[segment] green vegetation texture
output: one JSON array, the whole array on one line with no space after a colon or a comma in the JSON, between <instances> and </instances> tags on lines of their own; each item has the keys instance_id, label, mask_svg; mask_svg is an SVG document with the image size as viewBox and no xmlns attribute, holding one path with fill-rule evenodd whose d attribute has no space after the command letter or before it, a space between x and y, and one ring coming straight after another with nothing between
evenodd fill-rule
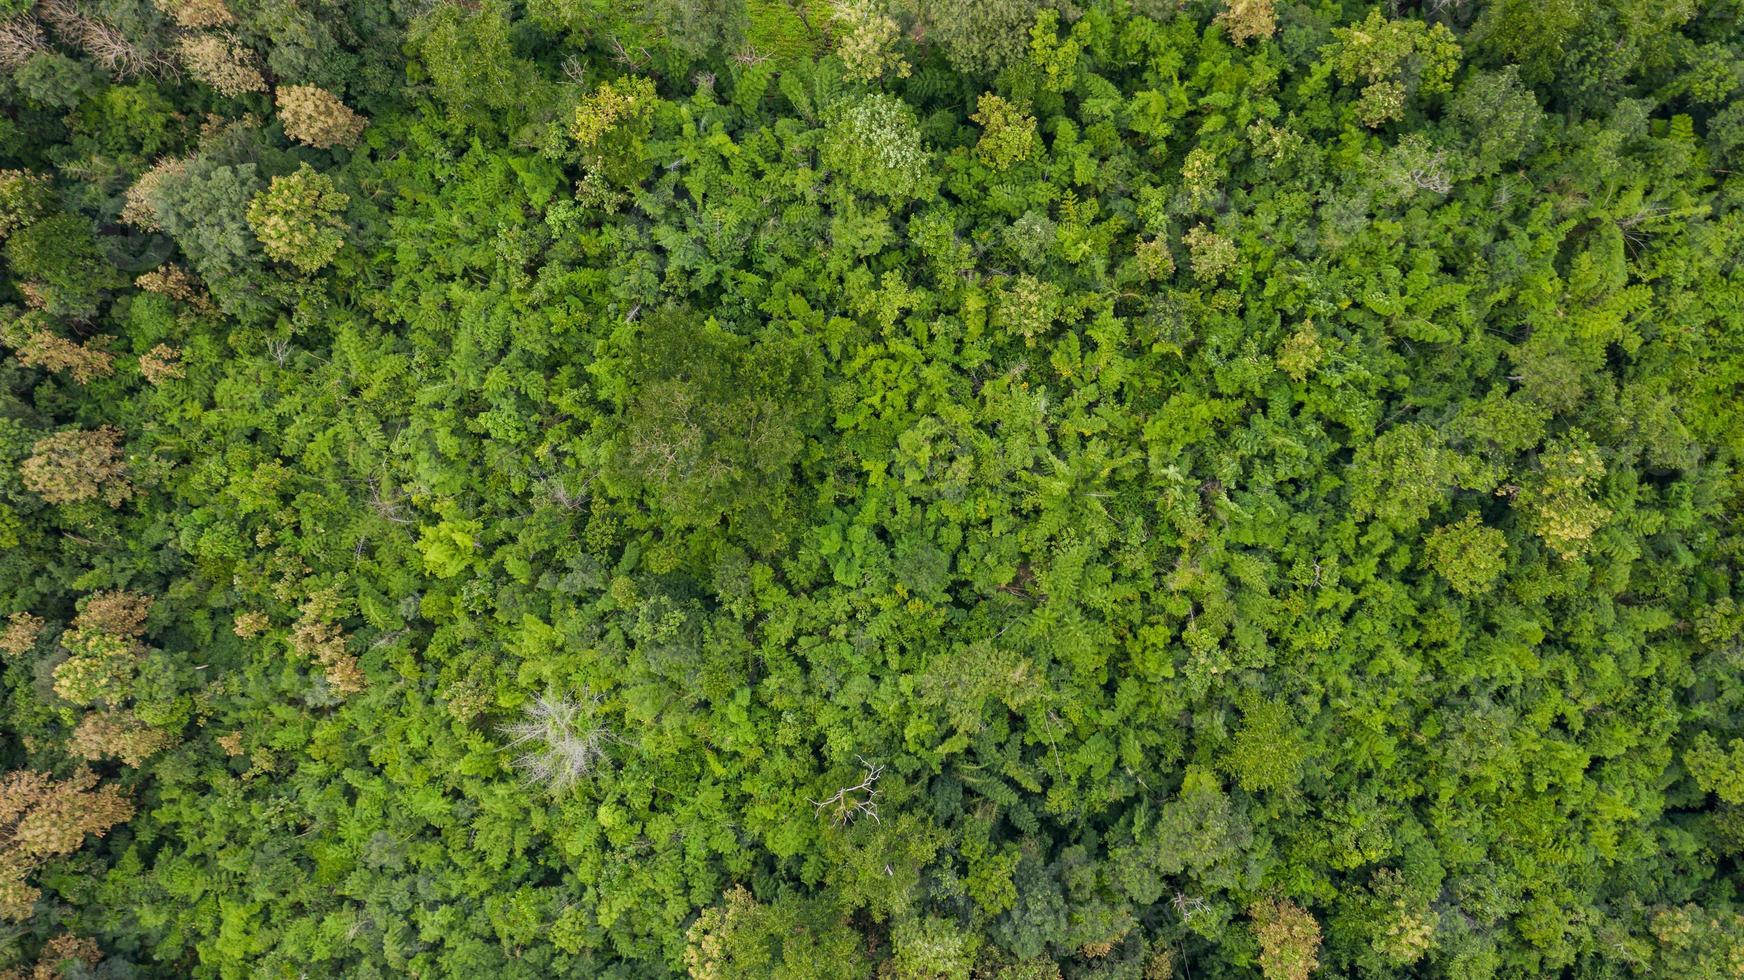
<instances>
[{"instance_id":1,"label":"green vegetation texture","mask_svg":"<svg viewBox=\"0 0 1744 980\"><path fill-rule=\"evenodd\" d=\"M1051 980L1744 977L1744 2L1717 0L0 0L0 980L183 977Z\"/></svg>"}]
</instances>

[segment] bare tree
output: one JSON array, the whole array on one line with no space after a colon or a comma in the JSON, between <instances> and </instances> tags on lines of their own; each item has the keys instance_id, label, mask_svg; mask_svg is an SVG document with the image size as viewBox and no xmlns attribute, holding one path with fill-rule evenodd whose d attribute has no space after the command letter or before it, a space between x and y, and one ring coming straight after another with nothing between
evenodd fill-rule
<instances>
[{"instance_id":1,"label":"bare tree","mask_svg":"<svg viewBox=\"0 0 1744 980\"><path fill-rule=\"evenodd\" d=\"M1196 915L1208 909L1208 904L1203 897L1189 896L1179 890L1171 901L1179 916L1182 923L1187 923Z\"/></svg>"},{"instance_id":2,"label":"bare tree","mask_svg":"<svg viewBox=\"0 0 1744 980\"><path fill-rule=\"evenodd\" d=\"M0 67L9 70L18 68L36 54L48 49L48 40L39 23L33 18L23 16L0 21Z\"/></svg>"},{"instance_id":3,"label":"bare tree","mask_svg":"<svg viewBox=\"0 0 1744 980\"><path fill-rule=\"evenodd\" d=\"M41 16L63 40L81 49L105 70L122 79L141 76L160 78L175 78L179 73L177 63L167 52L155 50L132 41L118 27L72 0L44 0L37 8Z\"/></svg>"},{"instance_id":4,"label":"bare tree","mask_svg":"<svg viewBox=\"0 0 1744 980\"><path fill-rule=\"evenodd\" d=\"M543 785L554 793L562 792L592 773L606 757L606 746L619 740L600 717L601 696L585 690L580 698L540 695L526 708L524 720L502 726L501 731L513 739L506 748L526 748L513 762L526 774L527 783Z\"/></svg>"},{"instance_id":5,"label":"bare tree","mask_svg":"<svg viewBox=\"0 0 1744 980\"><path fill-rule=\"evenodd\" d=\"M871 764L861 757L860 761L867 771L865 776L859 784L839 789L830 797L822 801L810 800L820 815L828 812L836 826L844 826L863 816L870 817L875 823L879 821L876 784L881 776L884 766Z\"/></svg>"}]
</instances>

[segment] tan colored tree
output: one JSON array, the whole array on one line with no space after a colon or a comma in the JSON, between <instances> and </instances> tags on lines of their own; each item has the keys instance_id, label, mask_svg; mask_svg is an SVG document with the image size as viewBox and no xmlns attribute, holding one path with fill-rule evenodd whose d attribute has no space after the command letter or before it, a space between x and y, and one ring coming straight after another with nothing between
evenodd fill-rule
<instances>
[{"instance_id":1,"label":"tan colored tree","mask_svg":"<svg viewBox=\"0 0 1744 980\"><path fill-rule=\"evenodd\" d=\"M133 806L114 785L97 786L97 775L85 769L65 780L57 780L52 774L18 769L0 778L0 917L20 921L28 917L40 891L29 884L26 878L48 859L73 853L83 844L87 835L101 837L112 827L133 817Z\"/></svg>"},{"instance_id":2,"label":"tan colored tree","mask_svg":"<svg viewBox=\"0 0 1744 980\"><path fill-rule=\"evenodd\" d=\"M1413 893L1400 872L1389 867L1375 871L1370 884L1377 907L1377 927L1372 944L1376 951L1396 966L1407 966L1420 960L1433 944L1435 932L1435 917L1425 900Z\"/></svg>"},{"instance_id":3,"label":"tan colored tree","mask_svg":"<svg viewBox=\"0 0 1744 980\"><path fill-rule=\"evenodd\" d=\"M0 21L0 69L13 71L30 61L34 56L49 49L50 42L40 23L33 17L15 16ZM4 221L0 218L0 235L4 232Z\"/></svg>"},{"instance_id":4,"label":"tan colored tree","mask_svg":"<svg viewBox=\"0 0 1744 980\"><path fill-rule=\"evenodd\" d=\"M192 29L216 27L232 23L235 19L222 0L154 0L155 6L182 27Z\"/></svg>"},{"instance_id":5,"label":"tan colored tree","mask_svg":"<svg viewBox=\"0 0 1744 980\"><path fill-rule=\"evenodd\" d=\"M135 285L143 290L165 296L171 299L187 303L200 313L211 312L213 307L210 297L204 291L198 279L177 264L166 264L158 268L142 274L136 278Z\"/></svg>"},{"instance_id":6,"label":"tan colored tree","mask_svg":"<svg viewBox=\"0 0 1744 980\"><path fill-rule=\"evenodd\" d=\"M1607 469L1599 449L1582 433L1577 430L1568 437L1552 440L1539 455L1539 467L1516 498L1515 505L1524 510L1528 525L1564 560L1574 560L1585 552L1593 536L1612 516L1612 511L1593 498Z\"/></svg>"},{"instance_id":7,"label":"tan colored tree","mask_svg":"<svg viewBox=\"0 0 1744 980\"><path fill-rule=\"evenodd\" d=\"M146 231L162 230L153 201L160 196L166 185L182 179L186 171L188 160L175 157L166 157L159 160L127 189L120 217L122 221Z\"/></svg>"},{"instance_id":8,"label":"tan colored tree","mask_svg":"<svg viewBox=\"0 0 1744 980\"><path fill-rule=\"evenodd\" d=\"M1141 240L1136 243L1135 250L1138 271L1146 280L1155 281L1166 279L1175 272L1175 263L1166 239L1160 235L1148 241Z\"/></svg>"},{"instance_id":9,"label":"tan colored tree","mask_svg":"<svg viewBox=\"0 0 1744 980\"><path fill-rule=\"evenodd\" d=\"M180 53L184 65L191 75L227 96L233 97L267 90L265 78L257 68L255 54L231 34L201 33L184 37L180 44Z\"/></svg>"},{"instance_id":10,"label":"tan colored tree","mask_svg":"<svg viewBox=\"0 0 1744 980\"><path fill-rule=\"evenodd\" d=\"M32 447L33 455L22 462L20 472L24 485L50 503L63 504L99 499L115 508L132 496L134 489L128 478L128 468L122 446L122 434L119 429L105 426L94 430L69 430L58 432L37 441Z\"/></svg>"},{"instance_id":11,"label":"tan colored tree","mask_svg":"<svg viewBox=\"0 0 1744 980\"><path fill-rule=\"evenodd\" d=\"M145 623L154 600L153 597L120 590L105 590L93 594L84 601L72 624L73 630L92 630L126 638L138 638L145 633Z\"/></svg>"},{"instance_id":12,"label":"tan colored tree","mask_svg":"<svg viewBox=\"0 0 1744 980\"><path fill-rule=\"evenodd\" d=\"M51 939L43 945L34 964L27 974L21 965L0 970L0 980L64 980L78 964L88 970L95 967L102 961L102 952L94 940L69 934L62 934ZM88 974L81 972L75 975L84 976Z\"/></svg>"},{"instance_id":13,"label":"tan colored tree","mask_svg":"<svg viewBox=\"0 0 1744 980\"><path fill-rule=\"evenodd\" d=\"M336 694L344 696L362 691L366 686L366 680L356 657L347 650L348 637L334 620L340 616L341 601L336 588L327 588L314 593L300 607L298 621L294 624L289 639L292 649L299 654L310 658L323 667L326 680Z\"/></svg>"},{"instance_id":14,"label":"tan colored tree","mask_svg":"<svg viewBox=\"0 0 1744 980\"><path fill-rule=\"evenodd\" d=\"M1312 319L1308 318L1292 335L1280 343L1274 358L1276 365L1297 383L1305 381L1326 354Z\"/></svg>"},{"instance_id":15,"label":"tan colored tree","mask_svg":"<svg viewBox=\"0 0 1744 980\"><path fill-rule=\"evenodd\" d=\"M175 736L164 730L150 726L129 709L92 712L84 716L79 722L67 743L68 753L91 762L112 757L126 765L137 768L147 759L175 743Z\"/></svg>"},{"instance_id":16,"label":"tan colored tree","mask_svg":"<svg viewBox=\"0 0 1744 980\"><path fill-rule=\"evenodd\" d=\"M94 4L82 4L73 0L39 0L34 11L61 41L80 49L105 71L122 79L146 76L169 78L175 75L175 61L166 52L134 42L120 26L99 15Z\"/></svg>"},{"instance_id":17,"label":"tan colored tree","mask_svg":"<svg viewBox=\"0 0 1744 980\"><path fill-rule=\"evenodd\" d=\"M233 633L239 637L246 639L251 639L260 635L270 628L270 620L266 613L259 611L244 611L236 614L233 621Z\"/></svg>"},{"instance_id":18,"label":"tan colored tree","mask_svg":"<svg viewBox=\"0 0 1744 980\"><path fill-rule=\"evenodd\" d=\"M243 742L244 734L240 728L224 735L216 737L215 741L225 752L228 757L236 757L244 754Z\"/></svg>"},{"instance_id":19,"label":"tan colored tree","mask_svg":"<svg viewBox=\"0 0 1744 980\"><path fill-rule=\"evenodd\" d=\"M181 351L176 348L160 343L138 358L138 365L142 376L151 384L155 386L160 385L167 381L184 377L184 370L180 362Z\"/></svg>"},{"instance_id":20,"label":"tan colored tree","mask_svg":"<svg viewBox=\"0 0 1744 980\"><path fill-rule=\"evenodd\" d=\"M1317 953L1321 940L1320 925L1308 911L1286 900L1269 899L1255 903L1249 910L1255 933L1261 947L1260 964L1263 975L1269 980L1305 980L1318 965Z\"/></svg>"},{"instance_id":21,"label":"tan colored tree","mask_svg":"<svg viewBox=\"0 0 1744 980\"><path fill-rule=\"evenodd\" d=\"M691 976L697 980L723 980L736 972L736 967L759 967L767 965L767 953L760 957L747 957L745 953L736 949L733 940L738 933L753 930L764 914L763 908L744 886L736 885L725 894L721 905L705 909L688 931L685 962ZM752 947L754 953L764 952Z\"/></svg>"},{"instance_id":22,"label":"tan colored tree","mask_svg":"<svg viewBox=\"0 0 1744 980\"><path fill-rule=\"evenodd\" d=\"M1238 256L1234 242L1201 224L1188 231L1182 238L1189 252L1189 259L1195 278L1207 283L1212 282L1235 266Z\"/></svg>"},{"instance_id":23,"label":"tan colored tree","mask_svg":"<svg viewBox=\"0 0 1744 980\"><path fill-rule=\"evenodd\" d=\"M131 697L133 684L145 652L141 644L129 638L97 630L71 629L62 634L61 644L71 655L55 667L53 673L53 689L57 697L73 705L88 706L99 704L118 705Z\"/></svg>"},{"instance_id":24,"label":"tan colored tree","mask_svg":"<svg viewBox=\"0 0 1744 980\"><path fill-rule=\"evenodd\" d=\"M45 622L42 619L27 612L15 612L8 618L5 628L0 631L0 652L10 657L16 657L33 649Z\"/></svg>"},{"instance_id":25,"label":"tan colored tree","mask_svg":"<svg viewBox=\"0 0 1744 980\"><path fill-rule=\"evenodd\" d=\"M48 330L39 328L26 335L18 347L18 356L21 364L50 371L67 373L78 383L83 384L113 374L113 354L101 348L104 338L95 338L81 345Z\"/></svg>"},{"instance_id":26,"label":"tan colored tree","mask_svg":"<svg viewBox=\"0 0 1744 980\"><path fill-rule=\"evenodd\" d=\"M348 107L336 96L324 89L310 85L280 86L275 95L280 119L287 137L309 146L325 149L335 146L353 147L369 121Z\"/></svg>"},{"instance_id":27,"label":"tan colored tree","mask_svg":"<svg viewBox=\"0 0 1744 980\"><path fill-rule=\"evenodd\" d=\"M1272 36L1276 29L1274 0L1226 0L1226 8L1215 17L1236 45L1243 46L1254 39L1263 40Z\"/></svg>"}]
</instances>

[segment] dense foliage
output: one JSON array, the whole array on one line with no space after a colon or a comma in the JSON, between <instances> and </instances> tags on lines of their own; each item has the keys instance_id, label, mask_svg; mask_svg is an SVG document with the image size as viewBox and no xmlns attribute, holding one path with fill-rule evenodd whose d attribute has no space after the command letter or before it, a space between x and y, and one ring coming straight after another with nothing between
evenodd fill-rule
<instances>
[{"instance_id":1,"label":"dense foliage","mask_svg":"<svg viewBox=\"0 0 1744 980\"><path fill-rule=\"evenodd\" d=\"M1737 0L630 0L0 0L0 974L22 976L1034 978L1744 976L1744 470L1744 5Z\"/></svg>"}]
</instances>

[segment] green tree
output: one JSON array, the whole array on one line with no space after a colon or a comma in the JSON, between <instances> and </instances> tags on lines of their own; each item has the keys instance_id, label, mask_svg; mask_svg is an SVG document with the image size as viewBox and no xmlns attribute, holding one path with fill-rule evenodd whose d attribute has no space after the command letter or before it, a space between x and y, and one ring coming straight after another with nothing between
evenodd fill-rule
<instances>
[{"instance_id":1,"label":"green tree","mask_svg":"<svg viewBox=\"0 0 1744 980\"><path fill-rule=\"evenodd\" d=\"M512 6L502 0L488 0L473 6L449 3L436 4L413 24L409 34L422 67L432 82L437 97L454 117L476 126L511 128L525 117L540 82L531 64L516 54L511 21Z\"/></svg>"},{"instance_id":2,"label":"green tree","mask_svg":"<svg viewBox=\"0 0 1744 980\"><path fill-rule=\"evenodd\" d=\"M1002 171L1031 157L1038 144L1035 132L1036 120L1020 107L993 93L983 93L978 100L978 112L969 118L982 127L983 131L975 150L978 159L994 171Z\"/></svg>"},{"instance_id":3,"label":"green tree","mask_svg":"<svg viewBox=\"0 0 1744 980\"><path fill-rule=\"evenodd\" d=\"M895 78L907 78L912 68L897 50L900 33L898 22L884 10L876 0L848 0L833 5L831 20L840 25L835 52L842 60L848 78L868 83L876 82L888 74Z\"/></svg>"},{"instance_id":4,"label":"green tree","mask_svg":"<svg viewBox=\"0 0 1744 980\"><path fill-rule=\"evenodd\" d=\"M1425 542L1425 552L1428 563L1461 595L1474 596L1489 592L1506 567L1506 539L1501 531L1485 526L1478 515L1473 512L1457 522L1440 526L1430 533Z\"/></svg>"},{"instance_id":5,"label":"green tree","mask_svg":"<svg viewBox=\"0 0 1744 980\"><path fill-rule=\"evenodd\" d=\"M978 942L976 936L964 932L946 920L931 916L919 919L908 919L896 925L892 932L894 975L903 980L968 980L973 969Z\"/></svg>"},{"instance_id":6,"label":"green tree","mask_svg":"<svg viewBox=\"0 0 1744 980\"><path fill-rule=\"evenodd\" d=\"M1717 740L1708 732L1698 734L1689 748L1683 753L1683 762L1698 786L1705 792L1712 792L1728 803L1744 803L1744 747L1744 739L1732 739L1726 749L1721 749Z\"/></svg>"},{"instance_id":7,"label":"green tree","mask_svg":"<svg viewBox=\"0 0 1744 980\"><path fill-rule=\"evenodd\" d=\"M1489 175L1529 154L1540 137L1544 116L1533 94L1523 86L1514 65L1497 72L1473 74L1466 79L1450 103L1448 118L1465 138L1469 166L1477 175Z\"/></svg>"},{"instance_id":8,"label":"green tree","mask_svg":"<svg viewBox=\"0 0 1744 980\"><path fill-rule=\"evenodd\" d=\"M1474 50L1481 52L1492 62L1504 62L1519 66L1523 78L1532 84L1551 81L1562 61L1563 49L1580 23L1592 14L1589 4L1583 0L1499 0L1484 7L1472 28L1471 36Z\"/></svg>"},{"instance_id":9,"label":"green tree","mask_svg":"<svg viewBox=\"0 0 1744 980\"><path fill-rule=\"evenodd\" d=\"M53 211L54 197L51 183L46 175L23 170L0 170L0 242L17 230L28 226L49 215Z\"/></svg>"},{"instance_id":10,"label":"green tree","mask_svg":"<svg viewBox=\"0 0 1744 980\"><path fill-rule=\"evenodd\" d=\"M707 528L723 521L759 547L773 547L798 505L793 486L794 469L806 444L804 420L818 395L818 366L812 353L797 339L768 335L752 340L730 333L711 320L702 322L686 312L674 309L650 313L637 324L625 368L633 386L621 406L607 476L618 492L642 499L676 527Z\"/></svg>"},{"instance_id":11,"label":"green tree","mask_svg":"<svg viewBox=\"0 0 1744 980\"><path fill-rule=\"evenodd\" d=\"M604 82L577 105L571 130L590 168L621 184L639 183L649 169L644 141L650 136L658 99L652 82L645 78L627 77Z\"/></svg>"},{"instance_id":12,"label":"green tree","mask_svg":"<svg viewBox=\"0 0 1744 980\"><path fill-rule=\"evenodd\" d=\"M226 164L202 155L178 165L144 187L140 194L152 224L168 233L218 300L234 308L257 289L254 279L260 267L260 248L246 217L251 201L263 185L254 163Z\"/></svg>"},{"instance_id":13,"label":"green tree","mask_svg":"<svg viewBox=\"0 0 1744 980\"><path fill-rule=\"evenodd\" d=\"M900 199L922 196L930 182L931 155L923 146L912 108L898 98L883 94L874 94L845 100L831 109L819 156L825 168L836 173L849 189L865 194L880 194Z\"/></svg>"},{"instance_id":14,"label":"green tree","mask_svg":"<svg viewBox=\"0 0 1744 980\"><path fill-rule=\"evenodd\" d=\"M90 221L78 215L62 212L38 219L11 232L4 245L9 266L32 303L53 316L88 318L96 315L105 292L123 285L124 280L100 250Z\"/></svg>"},{"instance_id":15,"label":"green tree","mask_svg":"<svg viewBox=\"0 0 1744 980\"><path fill-rule=\"evenodd\" d=\"M1258 701L1243 709L1241 722L1232 740L1225 765L1244 791L1289 791L1296 786L1304 767L1306 747L1286 704L1275 701Z\"/></svg>"},{"instance_id":16,"label":"green tree","mask_svg":"<svg viewBox=\"0 0 1744 980\"><path fill-rule=\"evenodd\" d=\"M292 264L304 272L315 272L329 264L343 246L343 213L350 200L349 196L337 190L332 179L304 164L293 174L273 178L269 186L251 198L246 213L247 221L270 257Z\"/></svg>"},{"instance_id":17,"label":"green tree","mask_svg":"<svg viewBox=\"0 0 1744 980\"><path fill-rule=\"evenodd\" d=\"M1399 528L1414 527L1441 507L1469 468L1469 460L1446 448L1438 434L1427 425L1412 422L1392 427L1358 450L1352 466L1351 498L1358 515L1373 515Z\"/></svg>"},{"instance_id":18,"label":"green tree","mask_svg":"<svg viewBox=\"0 0 1744 980\"><path fill-rule=\"evenodd\" d=\"M683 56L695 60L739 54L744 46L749 22L748 4L744 0L647 0L646 18L664 32L668 42Z\"/></svg>"},{"instance_id":19,"label":"green tree","mask_svg":"<svg viewBox=\"0 0 1744 980\"><path fill-rule=\"evenodd\" d=\"M1034 0L993 0L989 2L971 2L967 0L910 0L917 15L927 27L927 35L937 40L953 67L966 75L979 78L990 77L1024 56L1029 29L1042 5Z\"/></svg>"},{"instance_id":20,"label":"green tree","mask_svg":"<svg viewBox=\"0 0 1744 980\"><path fill-rule=\"evenodd\" d=\"M1372 128L1403 119L1407 108L1415 101L1451 91L1452 80L1460 64L1461 49L1453 34L1444 24L1429 25L1414 19L1387 19L1379 10L1372 10L1362 23L1333 30L1336 41L1330 63L1342 82L1364 86L1355 107L1358 118Z\"/></svg>"},{"instance_id":21,"label":"green tree","mask_svg":"<svg viewBox=\"0 0 1744 980\"><path fill-rule=\"evenodd\" d=\"M689 930L685 959L690 975L701 980L721 980L744 976L766 976L774 980L798 980L802 978L848 978L861 974L865 968L857 938L837 914L832 914L826 905L786 899L763 905L740 885L725 894L722 905L705 910Z\"/></svg>"}]
</instances>

